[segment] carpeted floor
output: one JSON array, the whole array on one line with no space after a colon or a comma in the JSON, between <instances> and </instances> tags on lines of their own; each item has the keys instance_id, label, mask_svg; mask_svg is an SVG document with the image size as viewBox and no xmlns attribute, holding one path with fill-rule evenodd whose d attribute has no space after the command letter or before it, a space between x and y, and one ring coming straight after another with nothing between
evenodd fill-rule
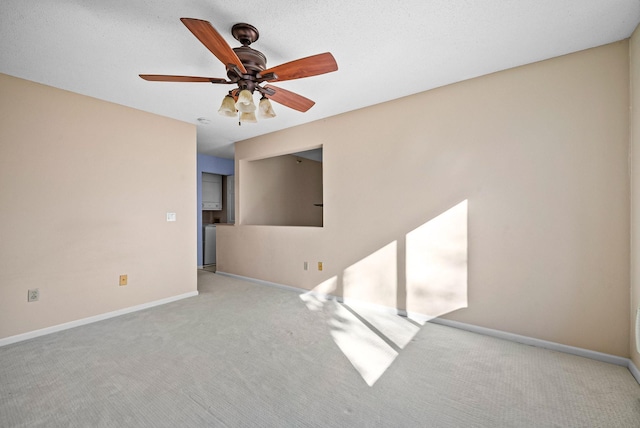
<instances>
[{"instance_id":1,"label":"carpeted floor","mask_svg":"<svg viewBox=\"0 0 640 428\"><path fill-rule=\"evenodd\" d=\"M626 368L492 338L429 323L423 325L400 317L384 316L281 289L254 284L200 270L199 279L200 296L0 348L0 427L150 427L640 427L640 388Z\"/></svg>"}]
</instances>

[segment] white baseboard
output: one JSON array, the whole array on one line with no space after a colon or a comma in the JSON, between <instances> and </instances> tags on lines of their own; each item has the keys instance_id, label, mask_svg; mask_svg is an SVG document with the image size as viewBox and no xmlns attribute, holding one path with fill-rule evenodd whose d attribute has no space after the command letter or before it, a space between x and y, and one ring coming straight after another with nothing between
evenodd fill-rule
<instances>
[{"instance_id":1,"label":"white baseboard","mask_svg":"<svg viewBox=\"0 0 640 428\"><path fill-rule=\"evenodd\" d=\"M639 384L640 384L640 371L635 365L632 360L629 359L628 369Z\"/></svg>"},{"instance_id":2,"label":"white baseboard","mask_svg":"<svg viewBox=\"0 0 640 428\"><path fill-rule=\"evenodd\" d=\"M310 292L309 290L267 281L239 275L229 273L220 271L215 271L216 274L233 278L245 281L267 286L274 287L291 291L298 293L303 293ZM329 297L334 297L333 295Z\"/></svg>"},{"instance_id":3,"label":"white baseboard","mask_svg":"<svg viewBox=\"0 0 640 428\"><path fill-rule=\"evenodd\" d=\"M524 344L579 356L626 367L628 366L630 360L627 358L562 344L497 330L477 326L460 322L439 318L433 318L430 322L463 330Z\"/></svg>"},{"instance_id":4,"label":"white baseboard","mask_svg":"<svg viewBox=\"0 0 640 428\"><path fill-rule=\"evenodd\" d=\"M186 298L198 295L198 291L191 292L154 301L102 314L81 319L57 325L20 334L0 339L0 347L3 346L27 340L41 336L88 324L100 321L122 315L177 301Z\"/></svg>"},{"instance_id":5,"label":"white baseboard","mask_svg":"<svg viewBox=\"0 0 640 428\"><path fill-rule=\"evenodd\" d=\"M347 299L343 302L361 305L386 313L391 313L409 317L424 322L430 322L501 339L570 354L621 366L627 367L636 380L640 385L640 372L630 359L613 355L548 341L483 327L426 315L397 309L365 302ZM216 272L218 274L263 285L275 287L299 293L309 293L327 299L343 301L340 297L275 283L223 272Z\"/></svg>"}]
</instances>

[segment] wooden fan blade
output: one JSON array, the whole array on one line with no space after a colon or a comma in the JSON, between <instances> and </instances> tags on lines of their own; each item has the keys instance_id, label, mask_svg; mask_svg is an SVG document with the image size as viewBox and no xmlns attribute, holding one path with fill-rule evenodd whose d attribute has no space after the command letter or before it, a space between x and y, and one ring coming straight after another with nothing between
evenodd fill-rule
<instances>
[{"instance_id":1,"label":"wooden fan blade","mask_svg":"<svg viewBox=\"0 0 640 428\"><path fill-rule=\"evenodd\" d=\"M226 80L221 78L203 77L185 76L163 75L142 74L138 75L143 79L149 81L177 82L198 82L221 83L231 83Z\"/></svg>"},{"instance_id":2,"label":"wooden fan blade","mask_svg":"<svg viewBox=\"0 0 640 428\"><path fill-rule=\"evenodd\" d=\"M338 67L334 57L328 52L308 57L303 58L279 65L265 70L260 73L262 75L269 73L275 73L278 78L267 81L281 81L290 80L318 75L336 71Z\"/></svg>"},{"instance_id":3,"label":"wooden fan blade","mask_svg":"<svg viewBox=\"0 0 640 428\"><path fill-rule=\"evenodd\" d=\"M275 91L274 95L265 94L266 97L276 102L301 112L307 112L315 103L315 102L293 92L268 84L264 87Z\"/></svg>"},{"instance_id":4,"label":"wooden fan blade","mask_svg":"<svg viewBox=\"0 0 640 428\"><path fill-rule=\"evenodd\" d=\"M236 54L224 39L208 21L190 18L180 18L183 23L198 39L206 47L227 67L230 64L236 65L243 73L247 73L246 69Z\"/></svg>"}]
</instances>

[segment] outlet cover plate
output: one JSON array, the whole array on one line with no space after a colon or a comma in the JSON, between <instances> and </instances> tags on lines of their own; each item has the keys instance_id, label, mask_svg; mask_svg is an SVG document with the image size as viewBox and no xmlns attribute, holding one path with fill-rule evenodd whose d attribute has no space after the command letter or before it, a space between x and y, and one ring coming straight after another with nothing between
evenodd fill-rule
<instances>
[{"instance_id":1,"label":"outlet cover plate","mask_svg":"<svg viewBox=\"0 0 640 428\"><path fill-rule=\"evenodd\" d=\"M28 302L38 301L39 299L39 289L29 289L28 292Z\"/></svg>"}]
</instances>

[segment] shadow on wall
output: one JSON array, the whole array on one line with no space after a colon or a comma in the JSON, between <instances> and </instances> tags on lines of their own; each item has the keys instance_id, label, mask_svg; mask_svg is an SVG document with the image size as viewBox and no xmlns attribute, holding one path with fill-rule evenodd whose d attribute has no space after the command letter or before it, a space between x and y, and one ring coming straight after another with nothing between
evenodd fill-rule
<instances>
[{"instance_id":1,"label":"shadow on wall","mask_svg":"<svg viewBox=\"0 0 640 428\"><path fill-rule=\"evenodd\" d=\"M467 235L468 201L464 200L436 217L343 270L341 274L328 279L300 297L310 310L326 312L329 316L331 332L334 341L370 387L377 381L428 320L467 306L467 265L468 243ZM366 296L366 301L396 301L396 309L363 302Z\"/></svg>"}]
</instances>

